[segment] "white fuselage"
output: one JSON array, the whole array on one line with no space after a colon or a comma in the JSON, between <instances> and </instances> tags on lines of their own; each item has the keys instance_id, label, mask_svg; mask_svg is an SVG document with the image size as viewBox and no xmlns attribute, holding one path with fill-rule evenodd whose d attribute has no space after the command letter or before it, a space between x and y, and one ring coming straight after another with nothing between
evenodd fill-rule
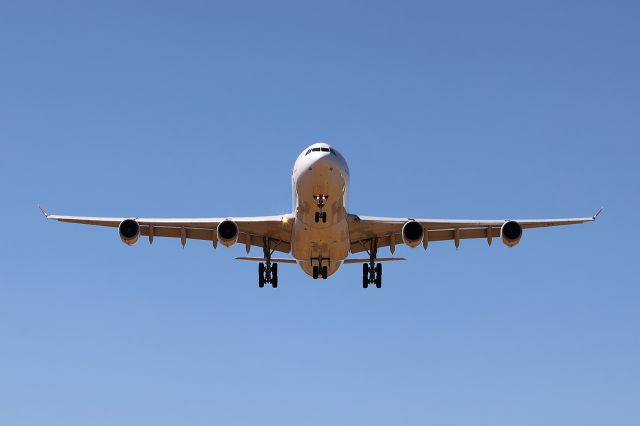
<instances>
[{"instance_id":1,"label":"white fuselage","mask_svg":"<svg viewBox=\"0 0 640 426\"><path fill-rule=\"evenodd\" d=\"M292 255L307 274L312 275L313 266L326 266L328 275L335 273L349 253L350 243L347 216L347 196L349 185L349 170L345 160L340 153L326 144L314 144L302 152L295 162L292 175L293 206L295 218L292 231L291 243ZM316 214L319 210L318 197L326 197L322 210L326 213L326 222L316 220Z\"/></svg>"}]
</instances>

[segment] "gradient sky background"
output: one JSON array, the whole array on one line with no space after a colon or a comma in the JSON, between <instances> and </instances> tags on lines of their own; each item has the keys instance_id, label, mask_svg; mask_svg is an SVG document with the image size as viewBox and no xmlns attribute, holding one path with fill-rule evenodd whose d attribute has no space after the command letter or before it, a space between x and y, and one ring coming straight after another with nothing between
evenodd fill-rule
<instances>
[{"instance_id":1,"label":"gradient sky background","mask_svg":"<svg viewBox=\"0 0 640 426\"><path fill-rule=\"evenodd\" d=\"M231 2L4 2L0 4L0 172L3 232L0 241L0 422L4 425L209 425L284 424L591 425L640 423L640 298L638 257L640 73L640 7L636 1L434 2L307 1ZM313 281L295 266L282 265L278 290L257 288L257 265L233 261L245 248L211 250L211 243L163 239L127 248L114 230L44 221L35 204L42 203L51 213L110 216L216 216L277 214L291 211L290 170L299 151L317 140L329 142L342 152L351 165L351 212L374 215L468 218L530 218L592 215L603 204L607 209L596 224L527 232L516 249L465 240L457 253L452 242L432 244L429 250L398 248L408 262L386 265L383 290L361 288L359 267L346 266L328 281Z\"/></svg>"}]
</instances>

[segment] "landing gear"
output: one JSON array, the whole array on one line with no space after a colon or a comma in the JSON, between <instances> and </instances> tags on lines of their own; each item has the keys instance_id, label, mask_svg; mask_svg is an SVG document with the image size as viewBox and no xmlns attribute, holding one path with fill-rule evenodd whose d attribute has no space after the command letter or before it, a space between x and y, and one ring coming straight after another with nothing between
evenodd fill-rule
<instances>
[{"instance_id":1,"label":"landing gear","mask_svg":"<svg viewBox=\"0 0 640 426\"><path fill-rule=\"evenodd\" d=\"M266 264L261 262L259 265L259 287L262 288L264 287L265 283L271 284L272 288L277 288L278 282L277 263L273 263L267 262Z\"/></svg>"},{"instance_id":2,"label":"landing gear","mask_svg":"<svg viewBox=\"0 0 640 426\"><path fill-rule=\"evenodd\" d=\"M265 266L263 262L259 263L259 288L263 288L265 284L266 281Z\"/></svg>"},{"instance_id":3,"label":"landing gear","mask_svg":"<svg viewBox=\"0 0 640 426\"><path fill-rule=\"evenodd\" d=\"M362 280L363 288L368 288L369 284L375 284L376 288L381 288L382 284L382 263L372 263L363 263L363 271Z\"/></svg>"},{"instance_id":4,"label":"landing gear","mask_svg":"<svg viewBox=\"0 0 640 426\"><path fill-rule=\"evenodd\" d=\"M319 194L321 195L314 195L314 198L319 211L315 212L314 219L317 224L321 221L325 224L327 220L327 216L325 211L323 211L325 205L329 195Z\"/></svg>"},{"instance_id":5,"label":"landing gear","mask_svg":"<svg viewBox=\"0 0 640 426\"><path fill-rule=\"evenodd\" d=\"M271 267L271 280L272 288L277 288L278 284L278 265L277 263L273 263Z\"/></svg>"},{"instance_id":6,"label":"landing gear","mask_svg":"<svg viewBox=\"0 0 640 426\"><path fill-rule=\"evenodd\" d=\"M259 278L258 283L260 288L263 288L266 283L271 284L272 288L277 288L278 284L278 263L271 263L271 256L274 251L270 249L269 241L268 237L263 240L263 246L264 258L266 259L266 263L260 262L258 267L259 271Z\"/></svg>"},{"instance_id":7,"label":"landing gear","mask_svg":"<svg viewBox=\"0 0 640 426\"><path fill-rule=\"evenodd\" d=\"M319 277L323 279L328 279L328 268L325 262L328 263L330 260L326 258L319 257L317 258L312 258L312 264L317 262L317 264L312 266L312 277L317 280Z\"/></svg>"},{"instance_id":8,"label":"landing gear","mask_svg":"<svg viewBox=\"0 0 640 426\"><path fill-rule=\"evenodd\" d=\"M317 266L313 266L312 271L312 275L313 279L318 279L320 276L323 280L328 278L328 270L327 266L323 266L321 267Z\"/></svg>"},{"instance_id":9,"label":"landing gear","mask_svg":"<svg viewBox=\"0 0 640 426\"><path fill-rule=\"evenodd\" d=\"M382 284L382 263L375 263L377 252L377 246L375 240L372 240L371 244L371 248L368 252L370 259L370 263L363 263L363 273L362 278L363 288L368 288L369 284L375 284L376 288L381 288Z\"/></svg>"},{"instance_id":10,"label":"landing gear","mask_svg":"<svg viewBox=\"0 0 640 426\"><path fill-rule=\"evenodd\" d=\"M363 266L363 278L362 280L363 284L363 288L368 288L369 282L370 284L369 273L369 265L366 263L364 263Z\"/></svg>"}]
</instances>

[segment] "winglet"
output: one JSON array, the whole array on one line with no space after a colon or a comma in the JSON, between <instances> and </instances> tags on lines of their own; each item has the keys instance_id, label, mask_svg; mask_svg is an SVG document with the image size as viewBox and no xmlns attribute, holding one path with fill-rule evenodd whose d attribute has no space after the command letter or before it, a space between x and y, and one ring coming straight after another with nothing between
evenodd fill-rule
<instances>
[{"instance_id":1,"label":"winglet","mask_svg":"<svg viewBox=\"0 0 640 426\"><path fill-rule=\"evenodd\" d=\"M49 216L49 215L44 209L41 205L38 204L38 207L42 213L45 217L46 218L50 217Z\"/></svg>"},{"instance_id":2,"label":"winglet","mask_svg":"<svg viewBox=\"0 0 640 426\"><path fill-rule=\"evenodd\" d=\"M601 214L604 209L604 207L601 208L592 216L593 220L596 220L599 215Z\"/></svg>"}]
</instances>

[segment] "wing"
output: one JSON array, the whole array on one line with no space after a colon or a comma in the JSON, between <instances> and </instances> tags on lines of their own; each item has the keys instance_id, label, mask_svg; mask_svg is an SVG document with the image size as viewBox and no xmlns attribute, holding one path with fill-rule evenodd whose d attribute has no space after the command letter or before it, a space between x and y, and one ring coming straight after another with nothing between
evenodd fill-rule
<instances>
[{"instance_id":1,"label":"wing","mask_svg":"<svg viewBox=\"0 0 640 426\"><path fill-rule=\"evenodd\" d=\"M217 225L224 220L233 220L237 225L239 230L238 243L245 245L248 253L250 246L263 247L268 238L270 249L289 254L293 215L278 215L276 216L217 218L133 218L140 224L140 235L148 236L151 243L154 237L167 237L180 238L184 245L187 239L209 240L217 247ZM65 222L117 228L122 221L131 218L117 217L100 217L66 216L48 214L41 209L47 219Z\"/></svg>"},{"instance_id":2,"label":"wing","mask_svg":"<svg viewBox=\"0 0 640 426\"><path fill-rule=\"evenodd\" d=\"M422 225L424 232L423 244L426 249L429 242L435 241L454 240L457 248L460 239L487 238L490 245L492 238L500 236L500 231L503 224L510 221L506 219L494 220L461 220L439 219L389 218L349 215L349 231L352 254L369 250L373 241L377 247L390 247L393 253L396 244L403 244L402 228L408 221L415 221ZM595 215L588 217L567 218L559 219L537 219L515 220L524 229L577 224L594 221L603 209L600 209Z\"/></svg>"}]
</instances>

